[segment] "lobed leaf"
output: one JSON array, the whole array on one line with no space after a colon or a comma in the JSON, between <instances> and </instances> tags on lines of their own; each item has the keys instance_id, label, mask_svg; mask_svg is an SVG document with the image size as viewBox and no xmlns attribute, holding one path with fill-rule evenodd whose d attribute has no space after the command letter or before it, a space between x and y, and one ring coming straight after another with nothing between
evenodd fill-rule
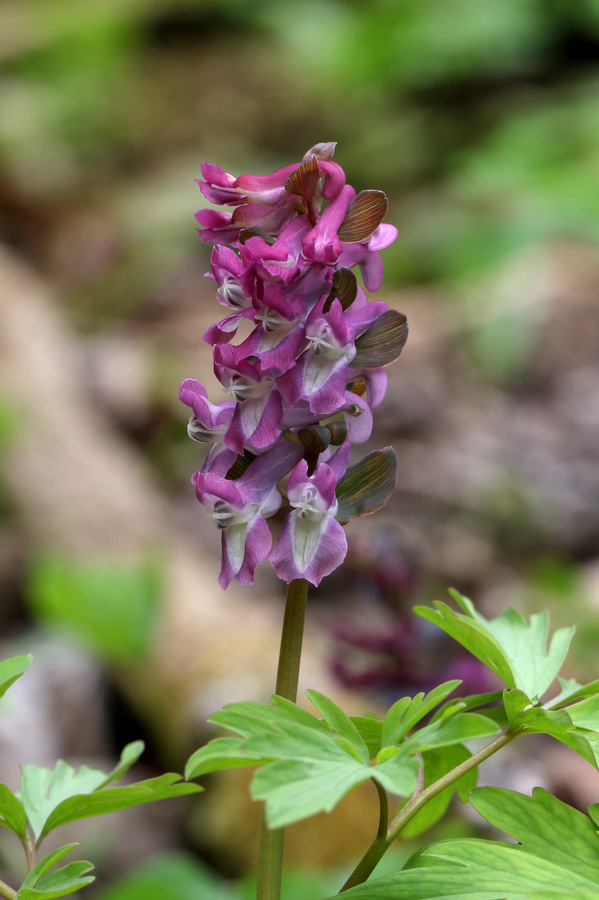
<instances>
[{"instance_id":1,"label":"lobed leaf","mask_svg":"<svg viewBox=\"0 0 599 900\"><path fill-rule=\"evenodd\" d=\"M314 690L307 690L307 695L311 702L322 716L324 720L335 733L346 738L354 748L360 761L368 766L370 759L370 754L364 741L356 727L345 713L331 700L321 693Z\"/></svg>"},{"instance_id":2,"label":"lobed leaf","mask_svg":"<svg viewBox=\"0 0 599 900\"><path fill-rule=\"evenodd\" d=\"M372 769L363 765L345 753L343 759L322 759L304 760L286 759L269 764L258 770L252 782L251 794L254 798L265 801L265 817L271 828L283 827L321 812L330 812L349 791L371 777Z\"/></svg>"},{"instance_id":3,"label":"lobed leaf","mask_svg":"<svg viewBox=\"0 0 599 900\"><path fill-rule=\"evenodd\" d=\"M87 875L93 868L92 864L85 861L79 861L68 864L49 874L51 870L67 855L79 845L71 843L56 849L41 860L33 867L24 880L15 900L50 900L55 897L60 897L80 889L93 881L95 877Z\"/></svg>"},{"instance_id":4,"label":"lobed leaf","mask_svg":"<svg viewBox=\"0 0 599 900\"><path fill-rule=\"evenodd\" d=\"M599 887L599 839L596 828L590 818L539 787L533 789L531 797L514 791L492 787L483 787L473 791L470 799L473 806L488 822L518 841L523 850L581 876L593 880Z\"/></svg>"},{"instance_id":5,"label":"lobed leaf","mask_svg":"<svg viewBox=\"0 0 599 900\"><path fill-rule=\"evenodd\" d=\"M514 844L473 840L452 840L432 845L421 853L416 861L417 867L408 868L389 876L372 880L344 892L349 900L424 900L527 900L537 892L551 892L551 897L557 899L561 894L580 897L591 896L596 899L599 894L599 886L591 880L557 864L524 852Z\"/></svg>"},{"instance_id":6,"label":"lobed leaf","mask_svg":"<svg viewBox=\"0 0 599 900\"><path fill-rule=\"evenodd\" d=\"M263 759L248 757L243 748L244 739L240 738L229 738L225 737L214 739L204 746L195 751L189 759L185 768L185 779L190 780L210 772L233 768L263 764Z\"/></svg>"},{"instance_id":7,"label":"lobed leaf","mask_svg":"<svg viewBox=\"0 0 599 900\"><path fill-rule=\"evenodd\" d=\"M173 773L168 773L161 776L136 783L130 786L107 788L90 793L71 796L60 803L47 818L40 835L40 839L56 828L83 818L89 818L114 812L163 799L170 799L201 791L201 786L181 782L181 776Z\"/></svg>"},{"instance_id":8,"label":"lobed leaf","mask_svg":"<svg viewBox=\"0 0 599 900\"><path fill-rule=\"evenodd\" d=\"M438 686L425 696L423 692L416 695L411 699L407 697L402 698L391 707L384 720L381 741L383 746L394 744L401 740L408 732L412 728L438 704L457 688L461 682L458 678Z\"/></svg>"},{"instance_id":9,"label":"lobed leaf","mask_svg":"<svg viewBox=\"0 0 599 900\"><path fill-rule=\"evenodd\" d=\"M516 732L523 733L527 732L548 734L571 748L594 766L599 768L599 735L589 729L575 725L567 709L550 710L531 704L524 692L517 690L504 692L504 703L511 728Z\"/></svg>"},{"instance_id":10,"label":"lobed leaf","mask_svg":"<svg viewBox=\"0 0 599 900\"><path fill-rule=\"evenodd\" d=\"M555 633L547 649L548 617L546 613L531 616L529 623L515 610L509 609L496 619L487 620L475 610L469 599L452 590L451 594L464 612L458 614L443 603L436 602L434 610L418 607L415 611L444 630L492 670L508 687L521 689L531 701L536 701L544 694L556 677L567 653L574 629L561 629Z\"/></svg>"}]
</instances>

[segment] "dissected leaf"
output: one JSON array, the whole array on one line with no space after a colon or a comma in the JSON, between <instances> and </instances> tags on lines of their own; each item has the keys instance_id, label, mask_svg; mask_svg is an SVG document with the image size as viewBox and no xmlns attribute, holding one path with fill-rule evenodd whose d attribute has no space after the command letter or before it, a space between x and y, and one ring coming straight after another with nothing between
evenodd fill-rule
<instances>
[{"instance_id":1,"label":"dissected leaf","mask_svg":"<svg viewBox=\"0 0 599 900\"><path fill-rule=\"evenodd\" d=\"M72 796L62 801L47 818L41 833L41 838L54 829L70 822L118 811L162 799L169 799L201 791L201 786L181 782L181 776L173 773L168 773L158 777L145 780L129 786L102 789L91 793Z\"/></svg>"},{"instance_id":2,"label":"dissected leaf","mask_svg":"<svg viewBox=\"0 0 599 900\"><path fill-rule=\"evenodd\" d=\"M121 754L119 761L113 769L99 786L101 788L121 778L135 762L137 762L144 750L144 742L140 740L127 744Z\"/></svg>"},{"instance_id":3,"label":"dissected leaf","mask_svg":"<svg viewBox=\"0 0 599 900\"><path fill-rule=\"evenodd\" d=\"M368 765L371 756L366 745L355 726L342 710L331 700L321 693L314 690L307 690L307 695L311 702L322 716L324 721L339 735L346 738L354 748L361 762Z\"/></svg>"},{"instance_id":4,"label":"dissected leaf","mask_svg":"<svg viewBox=\"0 0 599 900\"><path fill-rule=\"evenodd\" d=\"M495 735L499 730L497 724L487 717L477 713L460 713L444 721L439 719L420 729L406 739L405 746L409 748L410 752L421 752L435 747L439 748Z\"/></svg>"},{"instance_id":5,"label":"dissected leaf","mask_svg":"<svg viewBox=\"0 0 599 900\"><path fill-rule=\"evenodd\" d=\"M349 467L339 482L336 489L336 497L338 501L338 509L336 517L340 522L345 523L351 519L371 514L384 506L394 489L397 477L397 460L393 450L388 447L381 450L370 453L357 463Z\"/></svg>"},{"instance_id":6,"label":"dissected leaf","mask_svg":"<svg viewBox=\"0 0 599 900\"><path fill-rule=\"evenodd\" d=\"M320 812L330 812L349 791L371 777L372 769L363 765L346 753L342 758L303 760L286 759L269 764L258 770L252 782L251 793L254 798L265 801L265 813L268 824L272 827L283 827Z\"/></svg>"},{"instance_id":7,"label":"dissected leaf","mask_svg":"<svg viewBox=\"0 0 599 900\"><path fill-rule=\"evenodd\" d=\"M82 888L93 881L95 877L87 875L93 868L92 864L86 861L73 862L58 869L54 872L50 871L67 855L79 845L71 843L53 851L41 860L33 867L24 880L17 894L16 900L47 900L69 894Z\"/></svg>"},{"instance_id":8,"label":"dissected leaf","mask_svg":"<svg viewBox=\"0 0 599 900\"><path fill-rule=\"evenodd\" d=\"M599 734L589 729L575 725L569 713L569 709L549 710L542 707L533 705L522 691L514 690L504 692L504 704L512 729L516 732L522 732L545 733L564 743L596 767L599 767Z\"/></svg>"},{"instance_id":9,"label":"dissected leaf","mask_svg":"<svg viewBox=\"0 0 599 900\"><path fill-rule=\"evenodd\" d=\"M186 764L185 773L185 779L190 780L210 772L233 768L263 764L263 759L248 757L243 748L244 738L229 738L225 737L214 739L193 753Z\"/></svg>"},{"instance_id":10,"label":"dissected leaf","mask_svg":"<svg viewBox=\"0 0 599 900\"><path fill-rule=\"evenodd\" d=\"M91 792L98 788L106 778L106 774L100 770L91 768L85 765L76 770L61 759L52 770L30 764L23 767L21 778L20 792L23 805L36 839L40 838L46 821L55 808L64 800L74 795L79 795Z\"/></svg>"},{"instance_id":11,"label":"dissected leaf","mask_svg":"<svg viewBox=\"0 0 599 900\"><path fill-rule=\"evenodd\" d=\"M546 704L547 708L554 709L558 709L567 703L571 703L592 696L599 694L599 680L594 681L582 686L575 680L568 680L558 677L558 681L562 690L558 695L554 697Z\"/></svg>"},{"instance_id":12,"label":"dissected leaf","mask_svg":"<svg viewBox=\"0 0 599 900\"><path fill-rule=\"evenodd\" d=\"M372 715L354 716L350 717L368 748L371 757L375 757L381 748L381 738L383 722L378 716Z\"/></svg>"},{"instance_id":13,"label":"dissected leaf","mask_svg":"<svg viewBox=\"0 0 599 900\"><path fill-rule=\"evenodd\" d=\"M169 773L156 779L146 780L126 787L110 788L105 787L121 776L138 758L143 749L143 743L138 741L126 746L118 763L108 775L101 770L83 766L76 770L61 759L52 770L33 765L26 765L22 770L20 795L24 809L37 842L54 828L79 819L103 814L147 802L202 790L198 786L179 783L181 776Z\"/></svg>"},{"instance_id":14,"label":"dissected leaf","mask_svg":"<svg viewBox=\"0 0 599 900\"><path fill-rule=\"evenodd\" d=\"M436 610L420 607L416 608L416 612L434 623L449 634L492 670L508 687L521 689L531 701L538 700L555 679L566 655L574 629L561 629L555 633L547 650L548 617L546 613L532 616L529 623L515 610L509 609L500 616L492 620L487 620L475 610L470 600L455 591L449 591L464 612L457 613L441 602L434 603Z\"/></svg>"},{"instance_id":15,"label":"dissected leaf","mask_svg":"<svg viewBox=\"0 0 599 900\"><path fill-rule=\"evenodd\" d=\"M20 655L9 658L0 662L0 697L2 697L7 690L23 673L30 664L32 660L32 656L27 654L25 655Z\"/></svg>"},{"instance_id":16,"label":"dissected leaf","mask_svg":"<svg viewBox=\"0 0 599 900\"><path fill-rule=\"evenodd\" d=\"M474 840L452 840L432 845L419 855L416 868L408 868L389 876L371 880L343 893L347 900L439 900L527 900L534 891L547 891L558 900L561 891L568 895L598 897L599 886L591 880L559 865L524 852L517 845Z\"/></svg>"},{"instance_id":17,"label":"dissected leaf","mask_svg":"<svg viewBox=\"0 0 599 900\"><path fill-rule=\"evenodd\" d=\"M553 796L540 787L534 788L530 797L515 791L491 787L482 787L472 792L470 799L473 806L488 822L517 840L525 851L581 876L593 880L599 887L599 837L595 826L589 817Z\"/></svg>"},{"instance_id":18,"label":"dissected leaf","mask_svg":"<svg viewBox=\"0 0 599 900\"><path fill-rule=\"evenodd\" d=\"M443 700L462 683L458 679L450 681L438 686L425 696L423 691L411 698L402 698L393 705L385 717L383 727L381 742L383 746L394 744L403 738L408 732L412 728L438 704Z\"/></svg>"},{"instance_id":19,"label":"dissected leaf","mask_svg":"<svg viewBox=\"0 0 599 900\"><path fill-rule=\"evenodd\" d=\"M384 750L377 765L371 768L372 777L386 790L398 796L408 796L412 794L417 786L421 763L419 759L399 749L397 752L385 759Z\"/></svg>"},{"instance_id":20,"label":"dissected leaf","mask_svg":"<svg viewBox=\"0 0 599 900\"><path fill-rule=\"evenodd\" d=\"M271 698L271 704L254 701L245 701L228 704L221 710L211 715L209 721L229 729L245 737L262 734L266 731L270 731L279 723L296 722L321 733L329 734L329 730L323 722L305 710L290 701L276 695Z\"/></svg>"}]
</instances>

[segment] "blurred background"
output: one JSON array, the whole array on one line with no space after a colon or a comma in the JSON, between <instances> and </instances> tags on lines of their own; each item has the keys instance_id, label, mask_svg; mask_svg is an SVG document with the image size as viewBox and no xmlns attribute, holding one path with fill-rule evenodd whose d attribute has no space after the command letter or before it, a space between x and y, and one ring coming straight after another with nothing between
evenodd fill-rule
<instances>
[{"instance_id":1,"label":"blurred background","mask_svg":"<svg viewBox=\"0 0 599 900\"><path fill-rule=\"evenodd\" d=\"M356 189L384 189L400 238L384 255L387 276L379 296L408 316L411 337L401 358L389 371L390 389L366 451L392 443L399 458L399 486L384 512L348 527L351 561L312 592L302 683L341 697L351 711L378 710L398 698L457 675L467 690L480 689L482 673L410 612L413 605L445 597L448 585L467 593L488 616L512 604L527 614L549 607L553 626L578 625L568 676L586 682L598 677L599 599L599 4L596 0L320 0L2 0L0 7L0 638L2 654L33 651L34 665L3 701L0 722L1 778L13 788L23 763L53 766L56 757L109 767L123 744L141 736L148 744L140 774L182 768L189 753L210 736L208 713L232 699L268 698L273 686L283 591L265 566L254 589L218 589L219 541L188 481L201 462L201 447L188 440L177 388L185 376L211 383L211 357L201 335L220 311L206 279L209 250L196 235L194 213L204 202L195 182L205 159L231 172L264 174L296 160L315 142L337 140L336 158ZM98 879L87 895L104 900L182 900L252 896L244 878L253 866L260 810L246 806L246 784L225 775L201 797L90 823L80 852L97 863ZM287 887L294 900L339 889L335 861L347 867L377 827L368 791L353 795L337 816L289 829L288 863L304 868ZM525 790L538 783L581 808L598 799L597 773L554 744L528 744L482 772L483 779ZM0 858L6 879L21 866L10 835L0 841ZM456 809L452 829L474 828Z\"/></svg>"}]
</instances>

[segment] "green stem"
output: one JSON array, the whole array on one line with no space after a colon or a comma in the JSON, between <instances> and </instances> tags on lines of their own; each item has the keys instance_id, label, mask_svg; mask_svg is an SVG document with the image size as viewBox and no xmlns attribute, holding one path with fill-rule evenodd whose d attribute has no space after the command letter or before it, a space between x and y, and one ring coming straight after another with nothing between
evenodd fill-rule
<instances>
[{"instance_id":1,"label":"green stem","mask_svg":"<svg viewBox=\"0 0 599 900\"><path fill-rule=\"evenodd\" d=\"M296 579L288 585L282 631L275 694L295 702L297 695L308 583L305 579ZM263 817L259 856L258 871L257 900L280 900L284 833L284 829L269 829Z\"/></svg>"},{"instance_id":2,"label":"green stem","mask_svg":"<svg viewBox=\"0 0 599 900\"><path fill-rule=\"evenodd\" d=\"M465 774L470 771L507 744L517 736L512 732L506 732L432 784L423 790L418 790L400 810L389 825L386 833L382 838L378 833L372 844L358 864L339 892L340 893L366 881L384 854L398 836L401 831L417 813L423 807L443 790L454 783Z\"/></svg>"},{"instance_id":3,"label":"green stem","mask_svg":"<svg viewBox=\"0 0 599 900\"><path fill-rule=\"evenodd\" d=\"M0 897L5 898L5 900L15 900L17 893L14 889L10 888L7 884L0 880Z\"/></svg>"}]
</instances>

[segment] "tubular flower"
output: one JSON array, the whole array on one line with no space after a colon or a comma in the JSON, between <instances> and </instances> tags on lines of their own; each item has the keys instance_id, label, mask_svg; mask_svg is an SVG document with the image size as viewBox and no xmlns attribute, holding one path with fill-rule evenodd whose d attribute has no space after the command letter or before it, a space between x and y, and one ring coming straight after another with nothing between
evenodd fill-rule
<instances>
[{"instance_id":1,"label":"tubular flower","mask_svg":"<svg viewBox=\"0 0 599 900\"><path fill-rule=\"evenodd\" d=\"M225 589L233 579L251 584L257 564L267 557L282 580L304 578L316 585L342 562L348 548L341 521L370 510L363 488L352 507L355 474L343 485L352 444L365 442L372 432L372 411L383 399L387 382L383 367L400 353L406 334L384 302L373 300L359 287L352 269L359 266L367 291L378 290L383 276L379 252L395 240L397 230L382 222L388 203L380 190L357 193L346 181L343 169L332 160L336 144L320 143L311 148L301 161L264 176L229 174L215 164L202 163L199 185L206 200L229 210L202 209L196 214L201 239L213 243L209 276L216 284L216 299L229 313L205 332L204 341L212 347L215 376L232 398L213 404L204 385L188 377L181 386L180 398L193 412L187 429L194 440L214 443L193 479L197 498L208 510L222 537L220 585ZM268 520L285 505L287 514L274 547ZM402 338L384 338L388 320ZM344 500L341 506L336 493L340 488Z\"/></svg>"}]
</instances>

